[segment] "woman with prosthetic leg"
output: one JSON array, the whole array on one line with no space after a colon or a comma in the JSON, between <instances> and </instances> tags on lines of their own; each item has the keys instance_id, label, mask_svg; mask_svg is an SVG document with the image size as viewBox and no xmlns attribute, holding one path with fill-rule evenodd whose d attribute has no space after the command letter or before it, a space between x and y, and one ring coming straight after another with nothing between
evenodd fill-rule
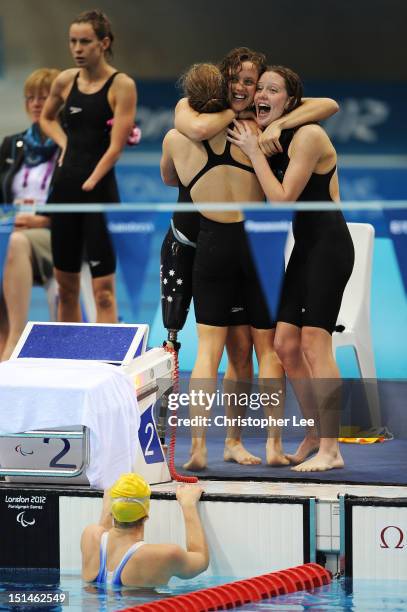
<instances>
[{"instance_id":1,"label":"woman with prosthetic leg","mask_svg":"<svg viewBox=\"0 0 407 612\"><path fill-rule=\"evenodd\" d=\"M279 387L284 374L273 350L273 326L252 259L245 231L242 212L202 211L199 217L200 225L193 267L192 289L198 330L198 355L191 378L191 391L213 393L216 389L217 372L229 329L243 320L250 326L259 365L259 378L279 381ZM164 139L161 166L163 178L168 185L178 183L182 201L199 202L223 201L236 202L241 200L257 202L263 198L263 193L245 156L239 155L238 150L227 145L225 131L201 144L193 142L175 130L171 130ZM193 87L201 86L201 100L207 100L206 110L210 111L214 104L216 109L223 96L224 82L218 69L212 65L205 64L192 67L185 77L185 88L187 92ZM192 434L191 458L184 467L189 470L198 471L206 468L207 454L204 427L194 427ZM207 416L207 404L199 403L192 412L192 416ZM274 452L283 462L287 462L278 448L279 438L271 440L275 447ZM225 446L224 459L231 460L227 439ZM168 279L164 275L163 284Z\"/></svg>"}]
</instances>

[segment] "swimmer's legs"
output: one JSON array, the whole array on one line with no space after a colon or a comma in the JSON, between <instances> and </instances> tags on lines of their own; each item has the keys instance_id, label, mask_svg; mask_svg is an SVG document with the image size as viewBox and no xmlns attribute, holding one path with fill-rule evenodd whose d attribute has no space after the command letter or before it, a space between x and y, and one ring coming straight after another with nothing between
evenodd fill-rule
<instances>
[{"instance_id":1,"label":"swimmer's legs","mask_svg":"<svg viewBox=\"0 0 407 612\"><path fill-rule=\"evenodd\" d=\"M341 380L339 371L333 355L332 346L332 336L324 329L312 327L303 327L301 335L301 344L302 350L311 370L314 383L318 409L320 432L320 445L317 455L291 469L298 471L323 471L331 469L344 467L343 459L340 452L338 440L341 416Z\"/></svg>"},{"instance_id":2,"label":"swimmer's legs","mask_svg":"<svg viewBox=\"0 0 407 612\"><path fill-rule=\"evenodd\" d=\"M253 373L253 364L252 360L253 344L250 327L246 325L229 326L226 342L226 346L228 357L228 364L223 383L223 389L227 419L239 417L243 418L246 413L246 406L234 401L241 394L249 395ZM224 461L233 461L244 465L257 464L261 463L261 459L252 454L244 447L241 437L241 426L228 426L225 442L224 455Z\"/></svg>"},{"instance_id":3,"label":"swimmer's legs","mask_svg":"<svg viewBox=\"0 0 407 612\"><path fill-rule=\"evenodd\" d=\"M318 418L316 401L312 379L312 373L309 365L305 358L301 345L301 328L288 323L279 322L277 326L274 345L277 353L283 365L285 371L292 385L303 414L306 419L313 419L316 424ZM290 463L297 464L302 462L311 454L317 451L319 447L319 434L317 426L312 427L308 427L306 435L297 450L293 455L286 455Z\"/></svg>"},{"instance_id":4,"label":"swimmer's legs","mask_svg":"<svg viewBox=\"0 0 407 612\"><path fill-rule=\"evenodd\" d=\"M207 402L202 398L206 398L205 394L211 394L216 392L217 375L219 366L226 340L228 328L201 324L197 324L198 338L198 349L197 358L191 375L190 390L190 397L192 397L192 390L199 399L196 405L190 404L190 414L191 418L196 416L201 417L210 417L210 411ZM191 430L191 445L190 460L184 464L184 469L192 471L200 471L206 468L207 462L206 431L206 427L193 427Z\"/></svg>"},{"instance_id":5,"label":"swimmer's legs","mask_svg":"<svg viewBox=\"0 0 407 612\"><path fill-rule=\"evenodd\" d=\"M80 273L74 273L62 271L54 267L54 272L58 285L58 293L59 297L58 306L58 321L65 322L81 322L82 320L79 297L80 293Z\"/></svg>"},{"instance_id":6,"label":"swimmer's legs","mask_svg":"<svg viewBox=\"0 0 407 612\"><path fill-rule=\"evenodd\" d=\"M295 391L305 419L314 419L315 427L308 427L307 434L294 455L287 456L291 463L299 464L293 469L297 471L324 471L328 469L343 467L343 460L340 454L337 437L339 433L341 385L339 372L334 359L332 349L332 337L328 332L320 328L310 327L299 328L293 325L279 322L277 328L275 343L276 349ZM318 451L316 456L305 462L309 455Z\"/></svg>"},{"instance_id":7,"label":"swimmer's legs","mask_svg":"<svg viewBox=\"0 0 407 612\"><path fill-rule=\"evenodd\" d=\"M284 413L285 393L285 374L280 360L274 348L275 329L260 329L252 328L252 333L254 345L259 366L258 381L260 394L266 394L270 399L270 404L263 404L263 410L266 417L282 418ZM279 466L287 465L290 461L284 456L281 435L281 428L277 426L270 426L268 429L268 435L266 447L266 460L268 465ZM277 405L272 405L271 397L279 396L279 401Z\"/></svg>"},{"instance_id":8,"label":"swimmer's legs","mask_svg":"<svg viewBox=\"0 0 407 612\"><path fill-rule=\"evenodd\" d=\"M117 323L117 309L115 293L115 274L92 278L92 284L96 306L97 318L97 323Z\"/></svg>"}]
</instances>

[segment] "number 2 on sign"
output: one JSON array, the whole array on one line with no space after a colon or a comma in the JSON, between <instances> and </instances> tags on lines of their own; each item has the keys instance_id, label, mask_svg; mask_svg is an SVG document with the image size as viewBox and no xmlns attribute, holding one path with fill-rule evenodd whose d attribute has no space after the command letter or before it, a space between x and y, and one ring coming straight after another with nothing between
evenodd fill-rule
<instances>
[{"instance_id":1,"label":"number 2 on sign","mask_svg":"<svg viewBox=\"0 0 407 612\"><path fill-rule=\"evenodd\" d=\"M149 406L142 414L138 434L141 450L143 454L145 462L148 464L160 463L164 460L159 439L157 433L152 412L153 406Z\"/></svg>"},{"instance_id":2,"label":"number 2 on sign","mask_svg":"<svg viewBox=\"0 0 407 612\"><path fill-rule=\"evenodd\" d=\"M151 422L147 423L147 424L145 428L145 433L146 435L150 434L150 436L147 442L145 452L145 456L152 456L154 455L154 451L150 449L150 447L152 443L154 435L154 428L153 424Z\"/></svg>"},{"instance_id":3,"label":"number 2 on sign","mask_svg":"<svg viewBox=\"0 0 407 612\"><path fill-rule=\"evenodd\" d=\"M66 469L77 468L76 464L62 463L58 463L60 459L68 453L71 447L70 443L67 439L61 438L61 440L63 443L64 447L61 452L59 452L56 456L51 459L49 466L58 468L62 469ZM49 438L44 438L43 441L45 444L49 444L50 440Z\"/></svg>"}]
</instances>

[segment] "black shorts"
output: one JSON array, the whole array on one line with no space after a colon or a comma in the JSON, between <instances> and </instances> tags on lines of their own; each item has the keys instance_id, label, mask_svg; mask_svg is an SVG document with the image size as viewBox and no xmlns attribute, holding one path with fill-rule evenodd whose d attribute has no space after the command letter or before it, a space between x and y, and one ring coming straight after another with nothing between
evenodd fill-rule
<instances>
[{"instance_id":1,"label":"black shorts","mask_svg":"<svg viewBox=\"0 0 407 612\"><path fill-rule=\"evenodd\" d=\"M294 223L295 244L286 269L281 294L277 320L291 324L301 328L305 326L321 328L332 334L336 325L344 290L352 272L354 261L354 246L343 215L339 212L318 213L310 212L297 213Z\"/></svg>"},{"instance_id":2,"label":"black shorts","mask_svg":"<svg viewBox=\"0 0 407 612\"><path fill-rule=\"evenodd\" d=\"M76 273L80 272L82 262L85 258L89 263L91 273L93 278L114 274L116 266L116 259L112 241L107 226L105 215L101 213L60 213L51 215L51 240L54 265L57 269L66 272ZM80 187L90 174L89 170L78 167L64 167L56 169L48 199L48 203L79 203L83 204L120 202L115 176L113 170L103 177L92 191L84 192Z\"/></svg>"},{"instance_id":3,"label":"black shorts","mask_svg":"<svg viewBox=\"0 0 407 612\"><path fill-rule=\"evenodd\" d=\"M252 257L243 222L233 223L218 223L201 216L201 228L198 238L193 273L193 296L196 319L197 323L216 326L248 325L260 329L270 329L274 326Z\"/></svg>"}]
</instances>

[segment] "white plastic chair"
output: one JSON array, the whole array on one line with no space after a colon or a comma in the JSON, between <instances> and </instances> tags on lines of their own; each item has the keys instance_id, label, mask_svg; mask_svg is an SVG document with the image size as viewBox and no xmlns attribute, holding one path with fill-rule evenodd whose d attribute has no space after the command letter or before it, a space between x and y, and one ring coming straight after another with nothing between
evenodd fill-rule
<instances>
[{"instance_id":1,"label":"white plastic chair","mask_svg":"<svg viewBox=\"0 0 407 612\"><path fill-rule=\"evenodd\" d=\"M96 307L94 299L92 284L92 279L89 266L87 262L83 262L81 270L80 287L80 295L81 303L88 323L96 323ZM50 315L50 321L57 321L58 301L58 284L53 276L46 284L45 286Z\"/></svg>"},{"instance_id":2,"label":"white plastic chair","mask_svg":"<svg viewBox=\"0 0 407 612\"><path fill-rule=\"evenodd\" d=\"M364 385L370 413L371 421L374 428L380 428L381 424L379 399L376 380L376 371L370 325L371 284L374 238L375 233L374 228L371 224L359 223L347 223L353 241L355 252L355 261L353 270L344 292L337 323L345 329L341 332L335 331L332 336L334 354L339 346L352 346L355 353L361 378L371 380ZM285 249L285 261L286 267L294 245L294 238L291 230L288 234Z\"/></svg>"}]
</instances>

